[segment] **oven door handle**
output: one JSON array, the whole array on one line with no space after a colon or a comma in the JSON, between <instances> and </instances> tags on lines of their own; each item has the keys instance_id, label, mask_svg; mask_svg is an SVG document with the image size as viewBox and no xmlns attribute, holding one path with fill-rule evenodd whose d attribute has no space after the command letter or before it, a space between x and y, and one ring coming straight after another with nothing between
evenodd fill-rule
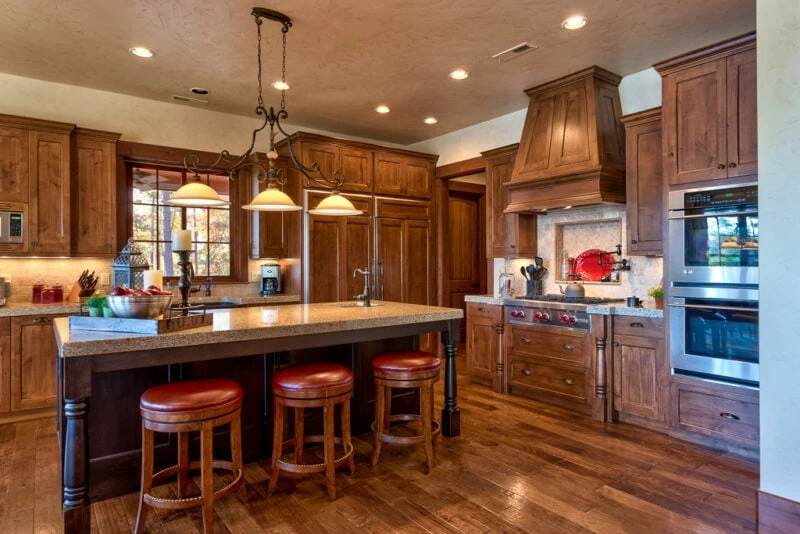
<instances>
[{"instance_id":1,"label":"oven door handle","mask_svg":"<svg viewBox=\"0 0 800 534\"><path fill-rule=\"evenodd\" d=\"M672 220L681 219L710 218L711 217L726 217L746 215L757 215L759 211L755 210L745 210L747 211L728 212L710 213L691 215L669 215L668 219Z\"/></svg>"},{"instance_id":2,"label":"oven door handle","mask_svg":"<svg viewBox=\"0 0 800 534\"><path fill-rule=\"evenodd\" d=\"M733 311L750 312L754 312L758 313L759 309L757 308L740 307L730 306L711 306L701 305L685 304L669 303L668 306L671 307L675 307L695 309L702 309L714 311Z\"/></svg>"}]
</instances>

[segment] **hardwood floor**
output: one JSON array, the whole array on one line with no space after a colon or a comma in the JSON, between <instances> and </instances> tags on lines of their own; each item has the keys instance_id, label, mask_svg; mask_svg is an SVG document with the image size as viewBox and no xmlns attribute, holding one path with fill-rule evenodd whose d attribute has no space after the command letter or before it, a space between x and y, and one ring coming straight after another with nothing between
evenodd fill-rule
<instances>
[{"instance_id":1,"label":"hardwood floor","mask_svg":"<svg viewBox=\"0 0 800 534\"><path fill-rule=\"evenodd\" d=\"M328 502L323 476L295 479L282 475L275 495L267 498L267 461L247 465L245 471L248 501L242 504L234 494L217 503L215 510L215 532L513 532L560 533L753 532L755 528L755 492L759 483L757 464L681 442L660 434L624 424L608 425L592 422L588 417L520 398L499 395L462 377L459 387L462 437L451 440L440 438L435 448L436 464L431 475L425 475L424 449L384 446L379 466L371 467L372 434L355 437L356 474L337 473L338 501ZM51 419L0 425L0 531L7 533L60 532L57 446ZM92 507L93 532L132 532L138 499L136 493L96 503ZM161 511L149 514L147 533L182 533L199 531L202 523L199 511ZM175 493L175 484L161 486L159 495L168 496Z\"/></svg>"}]
</instances>

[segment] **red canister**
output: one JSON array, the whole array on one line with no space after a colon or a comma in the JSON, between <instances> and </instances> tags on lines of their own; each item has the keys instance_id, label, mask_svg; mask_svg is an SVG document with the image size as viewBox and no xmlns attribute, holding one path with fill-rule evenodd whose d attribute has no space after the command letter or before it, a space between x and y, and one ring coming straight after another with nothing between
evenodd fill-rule
<instances>
[{"instance_id":1,"label":"red canister","mask_svg":"<svg viewBox=\"0 0 800 534\"><path fill-rule=\"evenodd\" d=\"M44 288L43 283L38 282L33 285L32 290L32 303L41 303L41 295Z\"/></svg>"},{"instance_id":2,"label":"red canister","mask_svg":"<svg viewBox=\"0 0 800 534\"><path fill-rule=\"evenodd\" d=\"M54 301L54 291L50 288L46 288L41 291L41 304L52 304Z\"/></svg>"},{"instance_id":3,"label":"red canister","mask_svg":"<svg viewBox=\"0 0 800 534\"><path fill-rule=\"evenodd\" d=\"M59 303L63 302L63 287L60 285L54 285L53 287L52 285L53 298L53 302L55 303Z\"/></svg>"}]
</instances>

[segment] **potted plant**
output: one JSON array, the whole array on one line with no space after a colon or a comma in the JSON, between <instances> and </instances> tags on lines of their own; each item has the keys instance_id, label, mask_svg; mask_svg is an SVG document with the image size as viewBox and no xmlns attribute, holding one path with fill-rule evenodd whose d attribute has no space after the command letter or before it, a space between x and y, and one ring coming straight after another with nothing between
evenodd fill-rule
<instances>
[{"instance_id":1,"label":"potted plant","mask_svg":"<svg viewBox=\"0 0 800 534\"><path fill-rule=\"evenodd\" d=\"M663 309L663 295L664 295L662 287L655 287L657 288L652 288L647 291L647 295L654 298L655 305L656 309Z\"/></svg>"},{"instance_id":2,"label":"potted plant","mask_svg":"<svg viewBox=\"0 0 800 534\"><path fill-rule=\"evenodd\" d=\"M103 309L106 305L106 299L105 295L99 296L99 295L93 297L86 302L86 306L89 312L89 316L94 317L99 317L103 316Z\"/></svg>"}]
</instances>

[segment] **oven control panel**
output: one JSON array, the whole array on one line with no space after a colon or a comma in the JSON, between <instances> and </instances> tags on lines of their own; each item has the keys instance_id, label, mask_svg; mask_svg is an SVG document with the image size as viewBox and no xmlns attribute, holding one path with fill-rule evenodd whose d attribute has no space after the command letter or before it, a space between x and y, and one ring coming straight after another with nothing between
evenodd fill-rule
<instances>
[{"instance_id":1,"label":"oven control panel","mask_svg":"<svg viewBox=\"0 0 800 534\"><path fill-rule=\"evenodd\" d=\"M588 315L585 310L577 309L555 309L533 306L535 307L509 307L507 313L509 323L522 324L528 324L585 330L589 331L589 320Z\"/></svg>"}]
</instances>

